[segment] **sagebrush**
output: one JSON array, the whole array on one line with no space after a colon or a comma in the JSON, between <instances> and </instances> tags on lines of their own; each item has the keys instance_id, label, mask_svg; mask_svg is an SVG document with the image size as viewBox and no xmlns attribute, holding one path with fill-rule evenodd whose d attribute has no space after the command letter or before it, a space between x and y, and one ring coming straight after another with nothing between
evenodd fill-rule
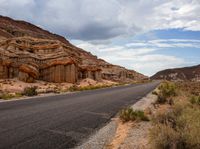
<instances>
[{"instance_id":1,"label":"sagebrush","mask_svg":"<svg viewBox=\"0 0 200 149\"><path fill-rule=\"evenodd\" d=\"M149 119L145 114L143 111L138 110L134 110L130 107L123 109L120 111L120 118L123 122L132 121L138 120L139 121L149 121Z\"/></svg>"}]
</instances>

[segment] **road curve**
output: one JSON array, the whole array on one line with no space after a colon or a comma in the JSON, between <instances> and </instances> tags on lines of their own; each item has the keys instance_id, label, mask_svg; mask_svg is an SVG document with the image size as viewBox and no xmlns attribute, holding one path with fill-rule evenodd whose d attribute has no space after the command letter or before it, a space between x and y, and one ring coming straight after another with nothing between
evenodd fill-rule
<instances>
[{"instance_id":1,"label":"road curve","mask_svg":"<svg viewBox=\"0 0 200 149\"><path fill-rule=\"evenodd\" d=\"M153 82L140 85L131 85L127 86L103 89L90 91L86 91L64 95L45 97L38 97L33 99L5 102L0 103L0 149L63 149L72 148L93 133L97 129L101 128L103 126L122 108L132 104L153 90L160 82Z\"/></svg>"}]
</instances>

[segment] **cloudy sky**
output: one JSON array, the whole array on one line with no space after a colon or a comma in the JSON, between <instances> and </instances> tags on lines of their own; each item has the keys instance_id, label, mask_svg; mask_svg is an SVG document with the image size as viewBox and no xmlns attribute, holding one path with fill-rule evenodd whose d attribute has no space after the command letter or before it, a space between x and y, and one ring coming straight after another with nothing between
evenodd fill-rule
<instances>
[{"instance_id":1,"label":"cloudy sky","mask_svg":"<svg viewBox=\"0 0 200 149\"><path fill-rule=\"evenodd\" d=\"M170 68L195 65L200 63L200 0L0 0L0 15L8 16L16 19L25 20L51 31L64 36L74 44L114 64L118 64L145 74L150 76L160 70Z\"/></svg>"}]
</instances>

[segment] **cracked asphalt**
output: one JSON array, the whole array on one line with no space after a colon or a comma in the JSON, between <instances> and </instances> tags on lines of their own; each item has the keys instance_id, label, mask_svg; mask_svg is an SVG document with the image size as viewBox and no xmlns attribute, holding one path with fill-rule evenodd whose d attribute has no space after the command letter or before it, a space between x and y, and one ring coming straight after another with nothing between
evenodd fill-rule
<instances>
[{"instance_id":1,"label":"cracked asphalt","mask_svg":"<svg viewBox=\"0 0 200 149\"><path fill-rule=\"evenodd\" d=\"M153 90L160 83L158 82L149 83L140 85L131 85L111 88L73 93L62 95L43 97L38 97L31 99L22 100L6 102L0 102L0 149L64 149L73 148L91 135L97 130L104 126L109 122L111 118L115 116L120 109L129 105L133 104Z\"/></svg>"}]
</instances>

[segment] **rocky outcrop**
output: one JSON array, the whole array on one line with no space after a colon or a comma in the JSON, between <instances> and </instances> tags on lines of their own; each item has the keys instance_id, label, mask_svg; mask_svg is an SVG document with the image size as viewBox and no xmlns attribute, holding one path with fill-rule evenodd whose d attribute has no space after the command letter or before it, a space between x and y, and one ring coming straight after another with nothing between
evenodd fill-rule
<instances>
[{"instance_id":1,"label":"rocky outcrop","mask_svg":"<svg viewBox=\"0 0 200 149\"><path fill-rule=\"evenodd\" d=\"M31 65L26 64L22 64L19 68L19 72L18 76L19 80L26 82L32 83L32 81L33 83L36 78L37 80L39 76L39 72L38 69Z\"/></svg>"},{"instance_id":2,"label":"rocky outcrop","mask_svg":"<svg viewBox=\"0 0 200 149\"><path fill-rule=\"evenodd\" d=\"M174 81L200 81L200 65L196 65L198 66L187 67L181 68L169 69L161 71L152 76L151 79L167 80Z\"/></svg>"},{"instance_id":3,"label":"rocky outcrop","mask_svg":"<svg viewBox=\"0 0 200 149\"><path fill-rule=\"evenodd\" d=\"M27 82L33 82L36 80L42 80L50 82L57 82L55 83L65 82L74 83L82 79L89 78L96 80L106 79L111 80L117 81L140 80L146 78L143 75L131 70L128 70L123 67L118 66L110 64L107 62L98 58L90 53L83 50L73 45L68 41L64 38L58 35L51 33L29 23L22 21L16 21L7 17L0 16L0 79L13 78L17 78L20 80Z\"/></svg>"}]
</instances>

